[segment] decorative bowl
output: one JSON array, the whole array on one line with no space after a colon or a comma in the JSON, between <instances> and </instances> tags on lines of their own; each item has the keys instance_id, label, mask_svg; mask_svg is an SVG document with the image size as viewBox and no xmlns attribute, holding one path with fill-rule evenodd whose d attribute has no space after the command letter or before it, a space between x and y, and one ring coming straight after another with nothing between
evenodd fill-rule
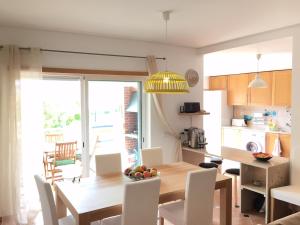
<instances>
[{"instance_id":1,"label":"decorative bowl","mask_svg":"<svg viewBox=\"0 0 300 225\"><path fill-rule=\"evenodd\" d=\"M261 161L265 162L269 160L273 157L272 155L268 153L258 152L259 153L255 153L251 154L259 161Z\"/></svg>"}]
</instances>

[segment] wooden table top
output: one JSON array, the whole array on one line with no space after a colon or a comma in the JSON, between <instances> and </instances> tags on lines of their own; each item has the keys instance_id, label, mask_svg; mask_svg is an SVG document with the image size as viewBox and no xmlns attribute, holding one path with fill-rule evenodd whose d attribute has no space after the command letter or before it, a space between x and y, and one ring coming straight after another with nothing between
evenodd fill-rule
<instances>
[{"instance_id":1,"label":"wooden table top","mask_svg":"<svg viewBox=\"0 0 300 225\"><path fill-rule=\"evenodd\" d=\"M253 157L252 152L247 151L233 148L226 147L222 147L221 152L221 156L225 159L226 159L239 162L248 165L261 168L263 169L267 169L271 167L287 163L289 163L289 159L283 157L273 156L273 158L266 162L262 162L257 160Z\"/></svg>"},{"instance_id":2,"label":"wooden table top","mask_svg":"<svg viewBox=\"0 0 300 225\"><path fill-rule=\"evenodd\" d=\"M56 186L59 196L66 202L68 202L68 208L77 214L82 214L103 209L108 209L112 207L121 207L123 199L124 184L134 182L122 174L116 174L114 175L98 177L82 178L80 183L62 182L57 182ZM203 170L200 167L183 162L179 162L156 167L160 173L161 184L160 189L160 203L167 201L171 194L184 197L185 184L187 172L197 170ZM225 186L227 181L232 178L219 174L218 173L216 181L216 189L220 188Z\"/></svg>"}]
</instances>

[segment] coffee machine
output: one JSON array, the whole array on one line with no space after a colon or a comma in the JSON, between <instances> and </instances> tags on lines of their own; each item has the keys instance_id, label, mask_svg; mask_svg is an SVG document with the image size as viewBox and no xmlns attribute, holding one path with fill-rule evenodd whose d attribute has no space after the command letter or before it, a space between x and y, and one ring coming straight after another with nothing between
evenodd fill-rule
<instances>
[{"instance_id":1,"label":"coffee machine","mask_svg":"<svg viewBox=\"0 0 300 225\"><path fill-rule=\"evenodd\" d=\"M206 142L205 133L203 129L194 127L190 127L189 129L185 129L183 136L185 140L182 140L183 145L193 148L205 148Z\"/></svg>"}]
</instances>

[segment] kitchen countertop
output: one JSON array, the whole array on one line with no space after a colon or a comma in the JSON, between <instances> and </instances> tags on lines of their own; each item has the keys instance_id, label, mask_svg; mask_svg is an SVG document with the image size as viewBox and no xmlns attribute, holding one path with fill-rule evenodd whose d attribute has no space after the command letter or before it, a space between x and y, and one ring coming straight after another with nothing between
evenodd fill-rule
<instances>
[{"instance_id":1,"label":"kitchen countertop","mask_svg":"<svg viewBox=\"0 0 300 225\"><path fill-rule=\"evenodd\" d=\"M290 132L286 131L276 131L266 130L265 128L257 127L245 127L229 126L223 126L222 128L236 129L243 130L248 130L262 132L268 133L283 134L291 134Z\"/></svg>"},{"instance_id":2,"label":"kitchen countertop","mask_svg":"<svg viewBox=\"0 0 300 225\"><path fill-rule=\"evenodd\" d=\"M205 148L191 148L186 146L182 146L182 150L192 151L193 152L205 154L207 153Z\"/></svg>"}]
</instances>

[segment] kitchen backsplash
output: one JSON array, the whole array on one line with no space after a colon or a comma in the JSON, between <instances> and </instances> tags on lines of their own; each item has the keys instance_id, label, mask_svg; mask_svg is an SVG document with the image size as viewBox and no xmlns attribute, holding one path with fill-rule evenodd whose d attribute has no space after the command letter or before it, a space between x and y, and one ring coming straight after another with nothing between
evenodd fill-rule
<instances>
[{"instance_id":1,"label":"kitchen backsplash","mask_svg":"<svg viewBox=\"0 0 300 225\"><path fill-rule=\"evenodd\" d=\"M290 108L284 107L264 107L244 106L234 106L234 118L243 118L244 115L249 115L253 116L255 112L256 113L264 113L268 112L272 114L272 113L277 115L272 116L273 119L277 124L280 130L288 132L292 131L291 130L291 112Z\"/></svg>"}]
</instances>

